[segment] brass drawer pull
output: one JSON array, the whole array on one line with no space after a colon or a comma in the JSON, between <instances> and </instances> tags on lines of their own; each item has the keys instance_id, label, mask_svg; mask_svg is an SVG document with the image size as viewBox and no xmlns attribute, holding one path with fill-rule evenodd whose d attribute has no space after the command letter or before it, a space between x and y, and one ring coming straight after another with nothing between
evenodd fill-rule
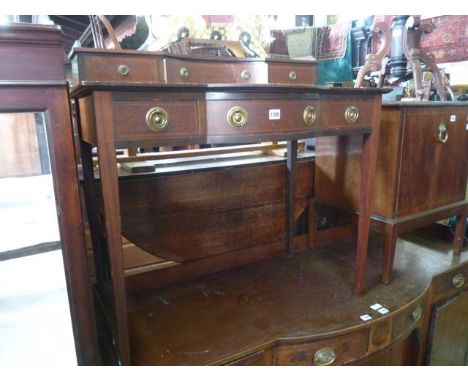
<instances>
[{"instance_id":1,"label":"brass drawer pull","mask_svg":"<svg viewBox=\"0 0 468 382\"><path fill-rule=\"evenodd\" d=\"M335 361L336 357L336 353L332 348L326 347L328 348L323 348L317 351L314 356L314 364L318 366L326 366L331 364Z\"/></svg>"},{"instance_id":2,"label":"brass drawer pull","mask_svg":"<svg viewBox=\"0 0 468 382\"><path fill-rule=\"evenodd\" d=\"M117 69L118 73L123 76L127 76L129 74L130 70L128 66L129 65L122 64L117 67Z\"/></svg>"},{"instance_id":3,"label":"brass drawer pull","mask_svg":"<svg viewBox=\"0 0 468 382\"><path fill-rule=\"evenodd\" d=\"M169 120L169 116L166 110L160 107L153 107L147 112L146 117L146 123L149 128L154 131L158 132L163 130L167 127Z\"/></svg>"},{"instance_id":4,"label":"brass drawer pull","mask_svg":"<svg viewBox=\"0 0 468 382\"><path fill-rule=\"evenodd\" d=\"M288 75L289 79L292 80L296 80L297 76L297 73L294 71L290 71Z\"/></svg>"},{"instance_id":5,"label":"brass drawer pull","mask_svg":"<svg viewBox=\"0 0 468 382\"><path fill-rule=\"evenodd\" d=\"M251 76L249 71L247 70L243 70L241 73L241 77L245 80L251 79L250 78Z\"/></svg>"},{"instance_id":6,"label":"brass drawer pull","mask_svg":"<svg viewBox=\"0 0 468 382\"><path fill-rule=\"evenodd\" d=\"M438 127L438 133L437 140L442 143L444 144L447 142L448 138L448 131L444 123L441 123Z\"/></svg>"},{"instance_id":7,"label":"brass drawer pull","mask_svg":"<svg viewBox=\"0 0 468 382\"><path fill-rule=\"evenodd\" d=\"M248 119L248 115L247 111L243 108L238 106L235 106L228 111L227 116L227 120L230 126L234 128L243 128L247 123Z\"/></svg>"},{"instance_id":8,"label":"brass drawer pull","mask_svg":"<svg viewBox=\"0 0 468 382\"><path fill-rule=\"evenodd\" d=\"M414 322L415 322L419 321L422 316L423 312L424 309L422 305L418 305L414 310L412 313L412 318Z\"/></svg>"},{"instance_id":9,"label":"brass drawer pull","mask_svg":"<svg viewBox=\"0 0 468 382\"><path fill-rule=\"evenodd\" d=\"M357 107L353 106L350 106L346 109L345 114L345 119L348 123L353 124L358 120L359 116L359 112Z\"/></svg>"},{"instance_id":10,"label":"brass drawer pull","mask_svg":"<svg viewBox=\"0 0 468 382\"><path fill-rule=\"evenodd\" d=\"M187 68L183 67L179 69L179 75L183 78L187 78L189 74L189 70Z\"/></svg>"},{"instance_id":11,"label":"brass drawer pull","mask_svg":"<svg viewBox=\"0 0 468 382\"><path fill-rule=\"evenodd\" d=\"M458 288L460 288L464 286L465 282L465 278L463 274L458 274L453 277L452 282L453 287Z\"/></svg>"},{"instance_id":12,"label":"brass drawer pull","mask_svg":"<svg viewBox=\"0 0 468 382\"><path fill-rule=\"evenodd\" d=\"M311 125L315 122L317 114L313 106L309 105L305 108L303 115L303 119L306 124L310 126Z\"/></svg>"}]
</instances>

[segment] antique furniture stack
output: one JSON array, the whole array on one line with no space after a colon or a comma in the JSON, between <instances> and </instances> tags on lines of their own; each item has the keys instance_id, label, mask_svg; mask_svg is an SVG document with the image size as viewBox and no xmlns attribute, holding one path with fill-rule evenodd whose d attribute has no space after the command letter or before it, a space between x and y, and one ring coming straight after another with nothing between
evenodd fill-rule
<instances>
[{"instance_id":1,"label":"antique furniture stack","mask_svg":"<svg viewBox=\"0 0 468 382\"><path fill-rule=\"evenodd\" d=\"M315 86L315 62L224 58L196 58L147 52L82 48L73 51L70 96L76 109L77 153L83 197L83 213L91 235L92 249L87 270L87 254L83 245L82 216L77 210L78 199L71 127L65 123L67 143L51 141L51 155L57 155L59 145L65 144L67 158L56 158L56 178L65 179L74 204L59 200L67 272L74 319L91 329L95 313L97 334L80 331L75 332L77 341L90 355L98 349L91 340L99 340L99 360L80 358L81 364L164 365L238 364L243 365L413 364L458 362L462 358L466 326L444 329L453 320L466 320L467 304L465 279L468 275L466 251L450 257L439 251L403 251L395 258L396 275L390 287L379 282L381 241L370 238L373 184L379 193L380 179L373 176L381 158L380 147L400 142L407 131L378 134L388 119L399 119L395 113L419 112L418 107L392 106L392 116L381 118L381 89L330 88ZM204 160L198 158L156 161L142 173L129 172L118 162L117 149L200 144L258 144L268 141L287 141L286 158L235 157L227 154ZM330 245L310 251L317 242L316 211L320 203L333 201L334 195L348 195L358 212L356 238L332 241ZM360 176L342 177L328 184L320 143L344 139L355 144L350 156L337 156L334 144L327 146L337 174L346 175L339 158L360 168ZM318 136L317 159L297 153L298 140ZM438 353L447 338L457 345L451 360ZM440 207L430 197L424 206L409 204L404 208ZM467 112L449 109L460 125ZM460 179L452 181L458 187L450 204L459 200ZM61 101L68 112L67 93L61 93ZM457 124L446 128L463 136ZM29 87L27 94L36 94L38 87ZM414 148L400 155L419 154ZM73 252L66 246L73 237ZM92 289L94 304L89 303Z\"/></svg>"}]
</instances>

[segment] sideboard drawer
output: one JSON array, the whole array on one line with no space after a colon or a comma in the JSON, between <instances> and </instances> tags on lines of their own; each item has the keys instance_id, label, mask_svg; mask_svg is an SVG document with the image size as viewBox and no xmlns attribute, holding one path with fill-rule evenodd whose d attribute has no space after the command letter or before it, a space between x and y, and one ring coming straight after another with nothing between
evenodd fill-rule
<instances>
[{"instance_id":1,"label":"sideboard drawer","mask_svg":"<svg viewBox=\"0 0 468 382\"><path fill-rule=\"evenodd\" d=\"M302 84L306 84L311 85L315 84L316 78L316 65L311 64L277 63L271 63L271 61L268 65L268 83L279 83Z\"/></svg>"},{"instance_id":2,"label":"sideboard drawer","mask_svg":"<svg viewBox=\"0 0 468 382\"><path fill-rule=\"evenodd\" d=\"M167 83L219 83L262 84L267 83L267 65L263 62L220 62L196 61L184 60L172 58L167 58L165 62L167 79Z\"/></svg>"},{"instance_id":3,"label":"sideboard drawer","mask_svg":"<svg viewBox=\"0 0 468 382\"><path fill-rule=\"evenodd\" d=\"M199 101L195 100L176 101L158 100L118 101L114 100L112 103L113 109L113 121L115 132L116 142L121 144L118 147L124 143L129 144L137 142L151 144L161 144L173 141L179 139L184 139L186 142L195 141L201 136L200 107Z\"/></svg>"},{"instance_id":4,"label":"sideboard drawer","mask_svg":"<svg viewBox=\"0 0 468 382\"><path fill-rule=\"evenodd\" d=\"M274 365L339 365L351 362L363 356L367 353L368 345L368 329L362 329L352 333L323 340L313 342L294 345L277 346L273 351Z\"/></svg>"},{"instance_id":5,"label":"sideboard drawer","mask_svg":"<svg viewBox=\"0 0 468 382\"><path fill-rule=\"evenodd\" d=\"M446 298L453 294L455 294L468 287L468 261L451 270L440 274L434 277L432 285L432 298L433 302L437 301L441 299Z\"/></svg>"},{"instance_id":6,"label":"sideboard drawer","mask_svg":"<svg viewBox=\"0 0 468 382\"><path fill-rule=\"evenodd\" d=\"M83 57L84 63L84 73L80 72L80 81L87 81L113 82L126 83L164 83L163 68L162 60L156 57L131 57L123 55L122 56L116 55L111 56L103 55L87 55Z\"/></svg>"},{"instance_id":7,"label":"sideboard drawer","mask_svg":"<svg viewBox=\"0 0 468 382\"><path fill-rule=\"evenodd\" d=\"M354 102L350 100L331 101L327 103L326 108L328 108L324 112L324 124L329 128L345 128L347 127L351 128L356 127L372 126L373 110L373 102Z\"/></svg>"},{"instance_id":8,"label":"sideboard drawer","mask_svg":"<svg viewBox=\"0 0 468 382\"><path fill-rule=\"evenodd\" d=\"M320 102L308 100L240 100L238 101L207 101L207 114L209 118L207 122L209 136L223 136L232 137L239 136L255 138L255 136L263 136L271 134L296 133L308 132L321 125ZM307 110L309 110L308 118L306 118Z\"/></svg>"}]
</instances>

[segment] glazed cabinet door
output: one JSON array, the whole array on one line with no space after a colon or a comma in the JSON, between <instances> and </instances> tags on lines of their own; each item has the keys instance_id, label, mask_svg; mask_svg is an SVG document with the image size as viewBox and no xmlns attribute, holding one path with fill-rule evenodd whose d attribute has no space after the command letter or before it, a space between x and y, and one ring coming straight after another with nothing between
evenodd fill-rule
<instances>
[{"instance_id":1,"label":"glazed cabinet door","mask_svg":"<svg viewBox=\"0 0 468 382\"><path fill-rule=\"evenodd\" d=\"M428 351L426 361L428 365L447 366L468 366L468 291L465 291L448 300L442 302L433 309L431 322Z\"/></svg>"},{"instance_id":2,"label":"glazed cabinet door","mask_svg":"<svg viewBox=\"0 0 468 382\"><path fill-rule=\"evenodd\" d=\"M401 154L399 187L397 205L397 217L434 208L463 200L465 196L467 179L468 145L468 133L465 129L467 115L466 108L459 107L447 108L432 107L434 108L408 108L405 112Z\"/></svg>"}]
</instances>

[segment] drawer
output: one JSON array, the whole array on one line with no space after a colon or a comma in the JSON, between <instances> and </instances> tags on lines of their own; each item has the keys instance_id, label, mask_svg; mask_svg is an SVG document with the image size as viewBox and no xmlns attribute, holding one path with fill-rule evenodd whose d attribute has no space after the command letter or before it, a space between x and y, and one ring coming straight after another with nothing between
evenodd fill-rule
<instances>
[{"instance_id":1,"label":"drawer","mask_svg":"<svg viewBox=\"0 0 468 382\"><path fill-rule=\"evenodd\" d=\"M365 127L371 126L373 115L373 101L363 102L357 102L349 100L338 101L329 101L326 106L326 111L324 111L324 126L331 128L342 128Z\"/></svg>"},{"instance_id":2,"label":"drawer","mask_svg":"<svg viewBox=\"0 0 468 382\"><path fill-rule=\"evenodd\" d=\"M162 100L137 100L133 101L125 100L114 100L112 103L113 122L115 131L115 139L118 147L134 146L139 144L144 145L177 144L178 140L183 141L184 145L192 142L198 143L202 135L200 118L203 113L200 113L201 103L197 100L180 100L176 101Z\"/></svg>"},{"instance_id":3,"label":"drawer","mask_svg":"<svg viewBox=\"0 0 468 382\"><path fill-rule=\"evenodd\" d=\"M368 341L368 329L362 329L346 335L339 336L324 340L294 345L277 346L273 351L273 359L275 365L317 365L322 364L339 365L348 363L362 357L367 353Z\"/></svg>"},{"instance_id":4,"label":"drawer","mask_svg":"<svg viewBox=\"0 0 468 382\"><path fill-rule=\"evenodd\" d=\"M392 337L392 341L396 341L408 335L411 331L417 327L422 320L422 318L427 312L426 305L426 298L425 296L411 303L407 306L400 312L395 314L393 320Z\"/></svg>"},{"instance_id":5,"label":"drawer","mask_svg":"<svg viewBox=\"0 0 468 382\"><path fill-rule=\"evenodd\" d=\"M260 352L254 353L236 360L232 362L227 364L229 366L264 366L265 364L264 353L265 352L261 351Z\"/></svg>"},{"instance_id":6,"label":"drawer","mask_svg":"<svg viewBox=\"0 0 468 382\"><path fill-rule=\"evenodd\" d=\"M465 289L467 289L468 285L468 262L466 262L453 269L435 276L432 283L432 302L435 302L441 299L449 297Z\"/></svg>"},{"instance_id":7,"label":"drawer","mask_svg":"<svg viewBox=\"0 0 468 382\"><path fill-rule=\"evenodd\" d=\"M167 80L168 83L233 83L262 84L267 83L267 65L263 62L224 62L194 61L167 58L165 61Z\"/></svg>"},{"instance_id":8,"label":"drawer","mask_svg":"<svg viewBox=\"0 0 468 382\"><path fill-rule=\"evenodd\" d=\"M84 73L80 73L80 81L87 81L114 82L125 83L164 83L164 77L162 74L163 64L162 60L155 57L130 57L127 55L113 55L112 56L102 55L87 55L81 58L84 60Z\"/></svg>"},{"instance_id":9,"label":"drawer","mask_svg":"<svg viewBox=\"0 0 468 382\"><path fill-rule=\"evenodd\" d=\"M306 84L311 85L315 84L316 78L316 65L310 64L290 64L272 63L268 63L268 83L273 83Z\"/></svg>"},{"instance_id":10,"label":"drawer","mask_svg":"<svg viewBox=\"0 0 468 382\"><path fill-rule=\"evenodd\" d=\"M321 121L320 102L308 100L289 100L280 99L276 100L249 100L227 101L207 101L207 113L208 119L207 123L209 136L220 136L229 137L242 136L251 139L255 139L261 136L263 138L270 134L293 133L306 133L321 125ZM305 119L306 110L310 111L308 120Z\"/></svg>"}]
</instances>

